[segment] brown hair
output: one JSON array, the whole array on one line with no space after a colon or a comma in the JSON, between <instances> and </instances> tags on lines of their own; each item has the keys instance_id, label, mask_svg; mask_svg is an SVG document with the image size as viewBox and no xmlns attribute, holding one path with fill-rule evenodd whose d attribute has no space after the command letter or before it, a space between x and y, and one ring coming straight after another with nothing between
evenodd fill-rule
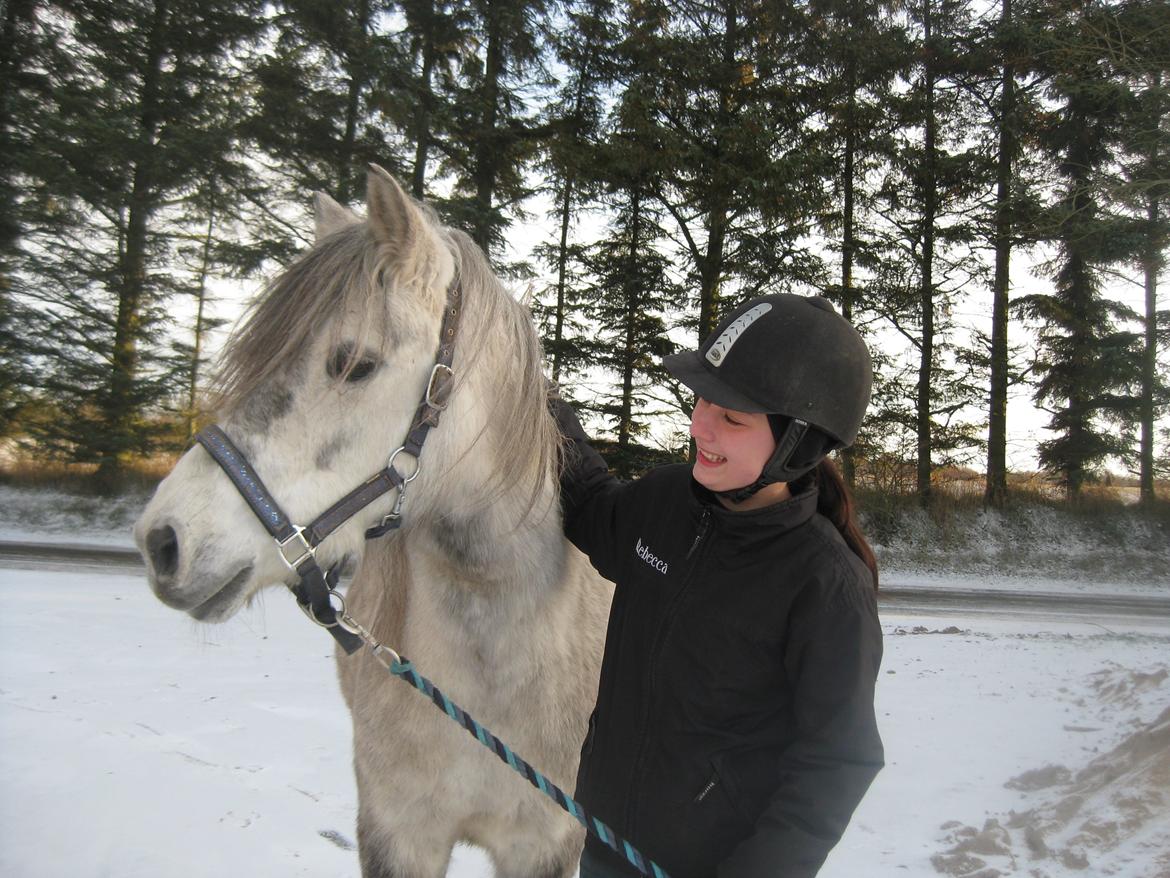
<instances>
[{"instance_id":1,"label":"brown hair","mask_svg":"<svg viewBox=\"0 0 1170 878\"><path fill-rule=\"evenodd\" d=\"M831 522L840 533L848 546L862 561L872 574L874 590L878 591L879 579L876 557L861 530L856 515L856 504L851 492L834 463L826 457L809 473L800 477L792 487L794 494L810 485L816 485L819 490L816 510Z\"/></svg>"}]
</instances>

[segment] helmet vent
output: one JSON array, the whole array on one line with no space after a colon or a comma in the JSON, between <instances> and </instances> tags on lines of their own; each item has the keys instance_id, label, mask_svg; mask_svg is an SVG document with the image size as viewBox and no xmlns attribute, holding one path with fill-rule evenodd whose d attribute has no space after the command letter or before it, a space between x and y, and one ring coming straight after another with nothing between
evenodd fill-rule
<instances>
[{"instance_id":1,"label":"helmet vent","mask_svg":"<svg viewBox=\"0 0 1170 878\"><path fill-rule=\"evenodd\" d=\"M772 305L768 303L761 303L748 310L732 323L718 336L707 350L705 355L707 360L717 367L721 365L732 347L747 329L757 320L772 309Z\"/></svg>"}]
</instances>

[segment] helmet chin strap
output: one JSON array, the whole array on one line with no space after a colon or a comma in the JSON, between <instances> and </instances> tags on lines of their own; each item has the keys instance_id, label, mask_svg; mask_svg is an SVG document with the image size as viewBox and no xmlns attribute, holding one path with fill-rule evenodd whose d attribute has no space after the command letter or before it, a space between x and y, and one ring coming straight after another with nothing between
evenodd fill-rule
<instances>
[{"instance_id":1,"label":"helmet chin strap","mask_svg":"<svg viewBox=\"0 0 1170 878\"><path fill-rule=\"evenodd\" d=\"M777 439L776 448L768 462L764 466L758 479L750 485L740 488L726 491L716 492L717 496L725 498L734 503L741 503L753 496L766 486L775 483L792 481L809 470L807 465L793 469L789 468L790 458L809 429L808 423L791 417Z\"/></svg>"}]
</instances>

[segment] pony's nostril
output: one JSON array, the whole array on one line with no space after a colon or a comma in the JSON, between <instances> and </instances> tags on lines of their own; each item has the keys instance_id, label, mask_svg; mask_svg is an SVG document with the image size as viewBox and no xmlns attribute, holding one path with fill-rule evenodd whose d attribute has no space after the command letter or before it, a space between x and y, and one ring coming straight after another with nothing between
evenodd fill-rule
<instances>
[{"instance_id":1,"label":"pony's nostril","mask_svg":"<svg viewBox=\"0 0 1170 878\"><path fill-rule=\"evenodd\" d=\"M156 578L170 578L178 568L179 556L179 549L177 535L170 525L153 529L148 535L146 543L149 556Z\"/></svg>"}]
</instances>

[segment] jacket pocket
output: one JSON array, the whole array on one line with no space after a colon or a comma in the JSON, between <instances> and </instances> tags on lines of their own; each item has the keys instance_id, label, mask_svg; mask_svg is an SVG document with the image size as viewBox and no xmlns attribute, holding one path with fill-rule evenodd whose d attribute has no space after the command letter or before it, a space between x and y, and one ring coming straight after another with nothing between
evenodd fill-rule
<instances>
[{"instance_id":1,"label":"jacket pocket","mask_svg":"<svg viewBox=\"0 0 1170 878\"><path fill-rule=\"evenodd\" d=\"M749 827L754 826L754 819L751 815L751 810L735 778L719 756L713 757L710 764L712 772L711 779L704 789L706 798L715 794L734 816L737 821Z\"/></svg>"},{"instance_id":2,"label":"jacket pocket","mask_svg":"<svg viewBox=\"0 0 1170 878\"><path fill-rule=\"evenodd\" d=\"M693 804L701 804L715 789L719 785L720 779L718 774L712 771L710 779L693 799Z\"/></svg>"},{"instance_id":3,"label":"jacket pocket","mask_svg":"<svg viewBox=\"0 0 1170 878\"><path fill-rule=\"evenodd\" d=\"M693 874L714 874L717 864L727 857L739 842L750 835L753 830L752 824L744 820L729 794L727 779L723 774L717 761L713 760L709 763L705 781L690 792L690 805L678 815L680 825L674 832L673 844L675 861L688 864Z\"/></svg>"}]
</instances>

